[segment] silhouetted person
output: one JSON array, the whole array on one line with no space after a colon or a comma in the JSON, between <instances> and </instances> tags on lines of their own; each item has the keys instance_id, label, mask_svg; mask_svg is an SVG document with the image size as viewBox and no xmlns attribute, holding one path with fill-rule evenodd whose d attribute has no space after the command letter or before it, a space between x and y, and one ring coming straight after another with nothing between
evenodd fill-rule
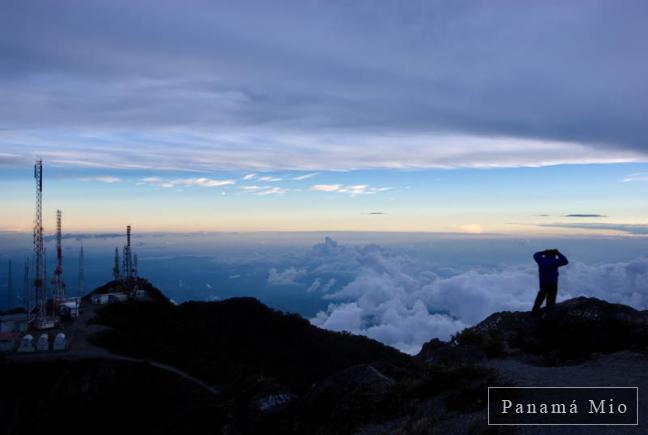
<instances>
[{"instance_id":1,"label":"silhouetted person","mask_svg":"<svg viewBox=\"0 0 648 435\"><path fill-rule=\"evenodd\" d=\"M546 306L550 307L555 304L558 287L558 268L567 265L568 261L566 257L556 249L548 249L534 254L534 260L537 262L539 271L539 282L540 288L533 307L533 312L538 313L543 302L546 297Z\"/></svg>"}]
</instances>

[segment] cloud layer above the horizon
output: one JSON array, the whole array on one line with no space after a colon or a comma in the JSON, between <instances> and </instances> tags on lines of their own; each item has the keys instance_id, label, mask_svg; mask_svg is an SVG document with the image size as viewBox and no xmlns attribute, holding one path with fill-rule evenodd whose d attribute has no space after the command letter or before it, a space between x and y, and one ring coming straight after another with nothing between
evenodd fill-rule
<instances>
[{"instance_id":1,"label":"cloud layer above the horizon","mask_svg":"<svg viewBox=\"0 0 648 435\"><path fill-rule=\"evenodd\" d=\"M61 164L80 166L144 167L185 169L248 168L252 170L525 166L571 163L645 161L648 111L647 3L639 1L625 1L622 8L612 1L566 3L474 2L389 2L293 1L281 7L262 1L184 3L118 0L110 2L4 2L0 8L0 51L3 61L0 67L0 164L15 164L36 154Z\"/></svg>"}]
</instances>

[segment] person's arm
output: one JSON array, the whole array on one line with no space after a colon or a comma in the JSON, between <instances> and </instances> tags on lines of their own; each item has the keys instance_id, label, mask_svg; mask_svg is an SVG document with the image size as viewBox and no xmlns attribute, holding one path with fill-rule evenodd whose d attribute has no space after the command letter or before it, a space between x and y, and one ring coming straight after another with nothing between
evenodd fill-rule
<instances>
[{"instance_id":1,"label":"person's arm","mask_svg":"<svg viewBox=\"0 0 648 435\"><path fill-rule=\"evenodd\" d=\"M533 256L534 260L539 264L543 261L543 257L545 253L545 251L538 251L540 252L536 252Z\"/></svg>"},{"instance_id":2,"label":"person's arm","mask_svg":"<svg viewBox=\"0 0 648 435\"><path fill-rule=\"evenodd\" d=\"M556 254L558 258L557 260L558 262L557 266L560 267L567 265L569 262L567 258L561 253L558 251L557 250Z\"/></svg>"}]
</instances>

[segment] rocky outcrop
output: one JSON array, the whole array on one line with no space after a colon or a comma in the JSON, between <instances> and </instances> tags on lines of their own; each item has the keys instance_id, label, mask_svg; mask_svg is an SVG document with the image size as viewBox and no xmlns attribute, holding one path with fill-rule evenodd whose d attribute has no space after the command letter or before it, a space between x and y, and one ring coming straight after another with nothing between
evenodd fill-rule
<instances>
[{"instance_id":1,"label":"rocky outcrop","mask_svg":"<svg viewBox=\"0 0 648 435\"><path fill-rule=\"evenodd\" d=\"M461 332L454 339L454 345L477 345L491 358L513 357L524 358L545 365L553 365L584 360L598 353L609 353L622 350L635 350L642 351L648 349L648 312L636 310L628 306L610 303L594 298L579 297L561 303L536 315L529 312L502 312L493 314L477 325Z\"/></svg>"}]
</instances>

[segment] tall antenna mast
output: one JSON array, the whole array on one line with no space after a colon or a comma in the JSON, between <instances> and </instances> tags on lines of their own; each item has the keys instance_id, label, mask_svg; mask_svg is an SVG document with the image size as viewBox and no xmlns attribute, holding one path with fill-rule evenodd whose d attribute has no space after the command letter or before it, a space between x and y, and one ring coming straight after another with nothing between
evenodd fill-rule
<instances>
[{"instance_id":1,"label":"tall antenna mast","mask_svg":"<svg viewBox=\"0 0 648 435\"><path fill-rule=\"evenodd\" d=\"M8 262L7 288L7 309L10 310L13 306L14 303L13 298L12 265L12 263L11 258Z\"/></svg>"},{"instance_id":2,"label":"tall antenna mast","mask_svg":"<svg viewBox=\"0 0 648 435\"><path fill-rule=\"evenodd\" d=\"M84 293L84 283L85 279L84 266L84 251L83 242L81 242L80 252L79 256L79 260L78 293L78 297L82 297Z\"/></svg>"},{"instance_id":3,"label":"tall antenna mast","mask_svg":"<svg viewBox=\"0 0 648 435\"><path fill-rule=\"evenodd\" d=\"M133 271L134 273L133 263L131 241L131 226L127 224L126 232L127 242L124 247L123 260L123 275L125 282L126 288L129 292L134 290L134 278Z\"/></svg>"},{"instance_id":4,"label":"tall antenna mast","mask_svg":"<svg viewBox=\"0 0 648 435\"><path fill-rule=\"evenodd\" d=\"M62 212L57 209L56 238L56 266L52 282L54 286L53 293L53 297L54 305L56 306L65 300L65 284L62 277L63 271L62 237Z\"/></svg>"},{"instance_id":5,"label":"tall antenna mast","mask_svg":"<svg viewBox=\"0 0 648 435\"><path fill-rule=\"evenodd\" d=\"M43 185L42 160L37 160L34 169L34 175L36 187L36 207L34 220L33 237L34 275L33 284L38 310L37 315L37 319L40 324L46 323L46 307L47 297L45 289L44 262L43 228L42 215L42 197Z\"/></svg>"},{"instance_id":6,"label":"tall antenna mast","mask_svg":"<svg viewBox=\"0 0 648 435\"><path fill-rule=\"evenodd\" d=\"M26 258L24 265L23 288L23 303L24 307L28 314L29 321L31 321L32 309L33 309L32 305L32 301L29 274L29 258Z\"/></svg>"},{"instance_id":7,"label":"tall antenna mast","mask_svg":"<svg viewBox=\"0 0 648 435\"><path fill-rule=\"evenodd\" d=\"M121 278L120 270L119 257L119 252L118 248L115 248L114 264L113 271L113 279L118 282Z\"/></svg>"}]
</instances>

